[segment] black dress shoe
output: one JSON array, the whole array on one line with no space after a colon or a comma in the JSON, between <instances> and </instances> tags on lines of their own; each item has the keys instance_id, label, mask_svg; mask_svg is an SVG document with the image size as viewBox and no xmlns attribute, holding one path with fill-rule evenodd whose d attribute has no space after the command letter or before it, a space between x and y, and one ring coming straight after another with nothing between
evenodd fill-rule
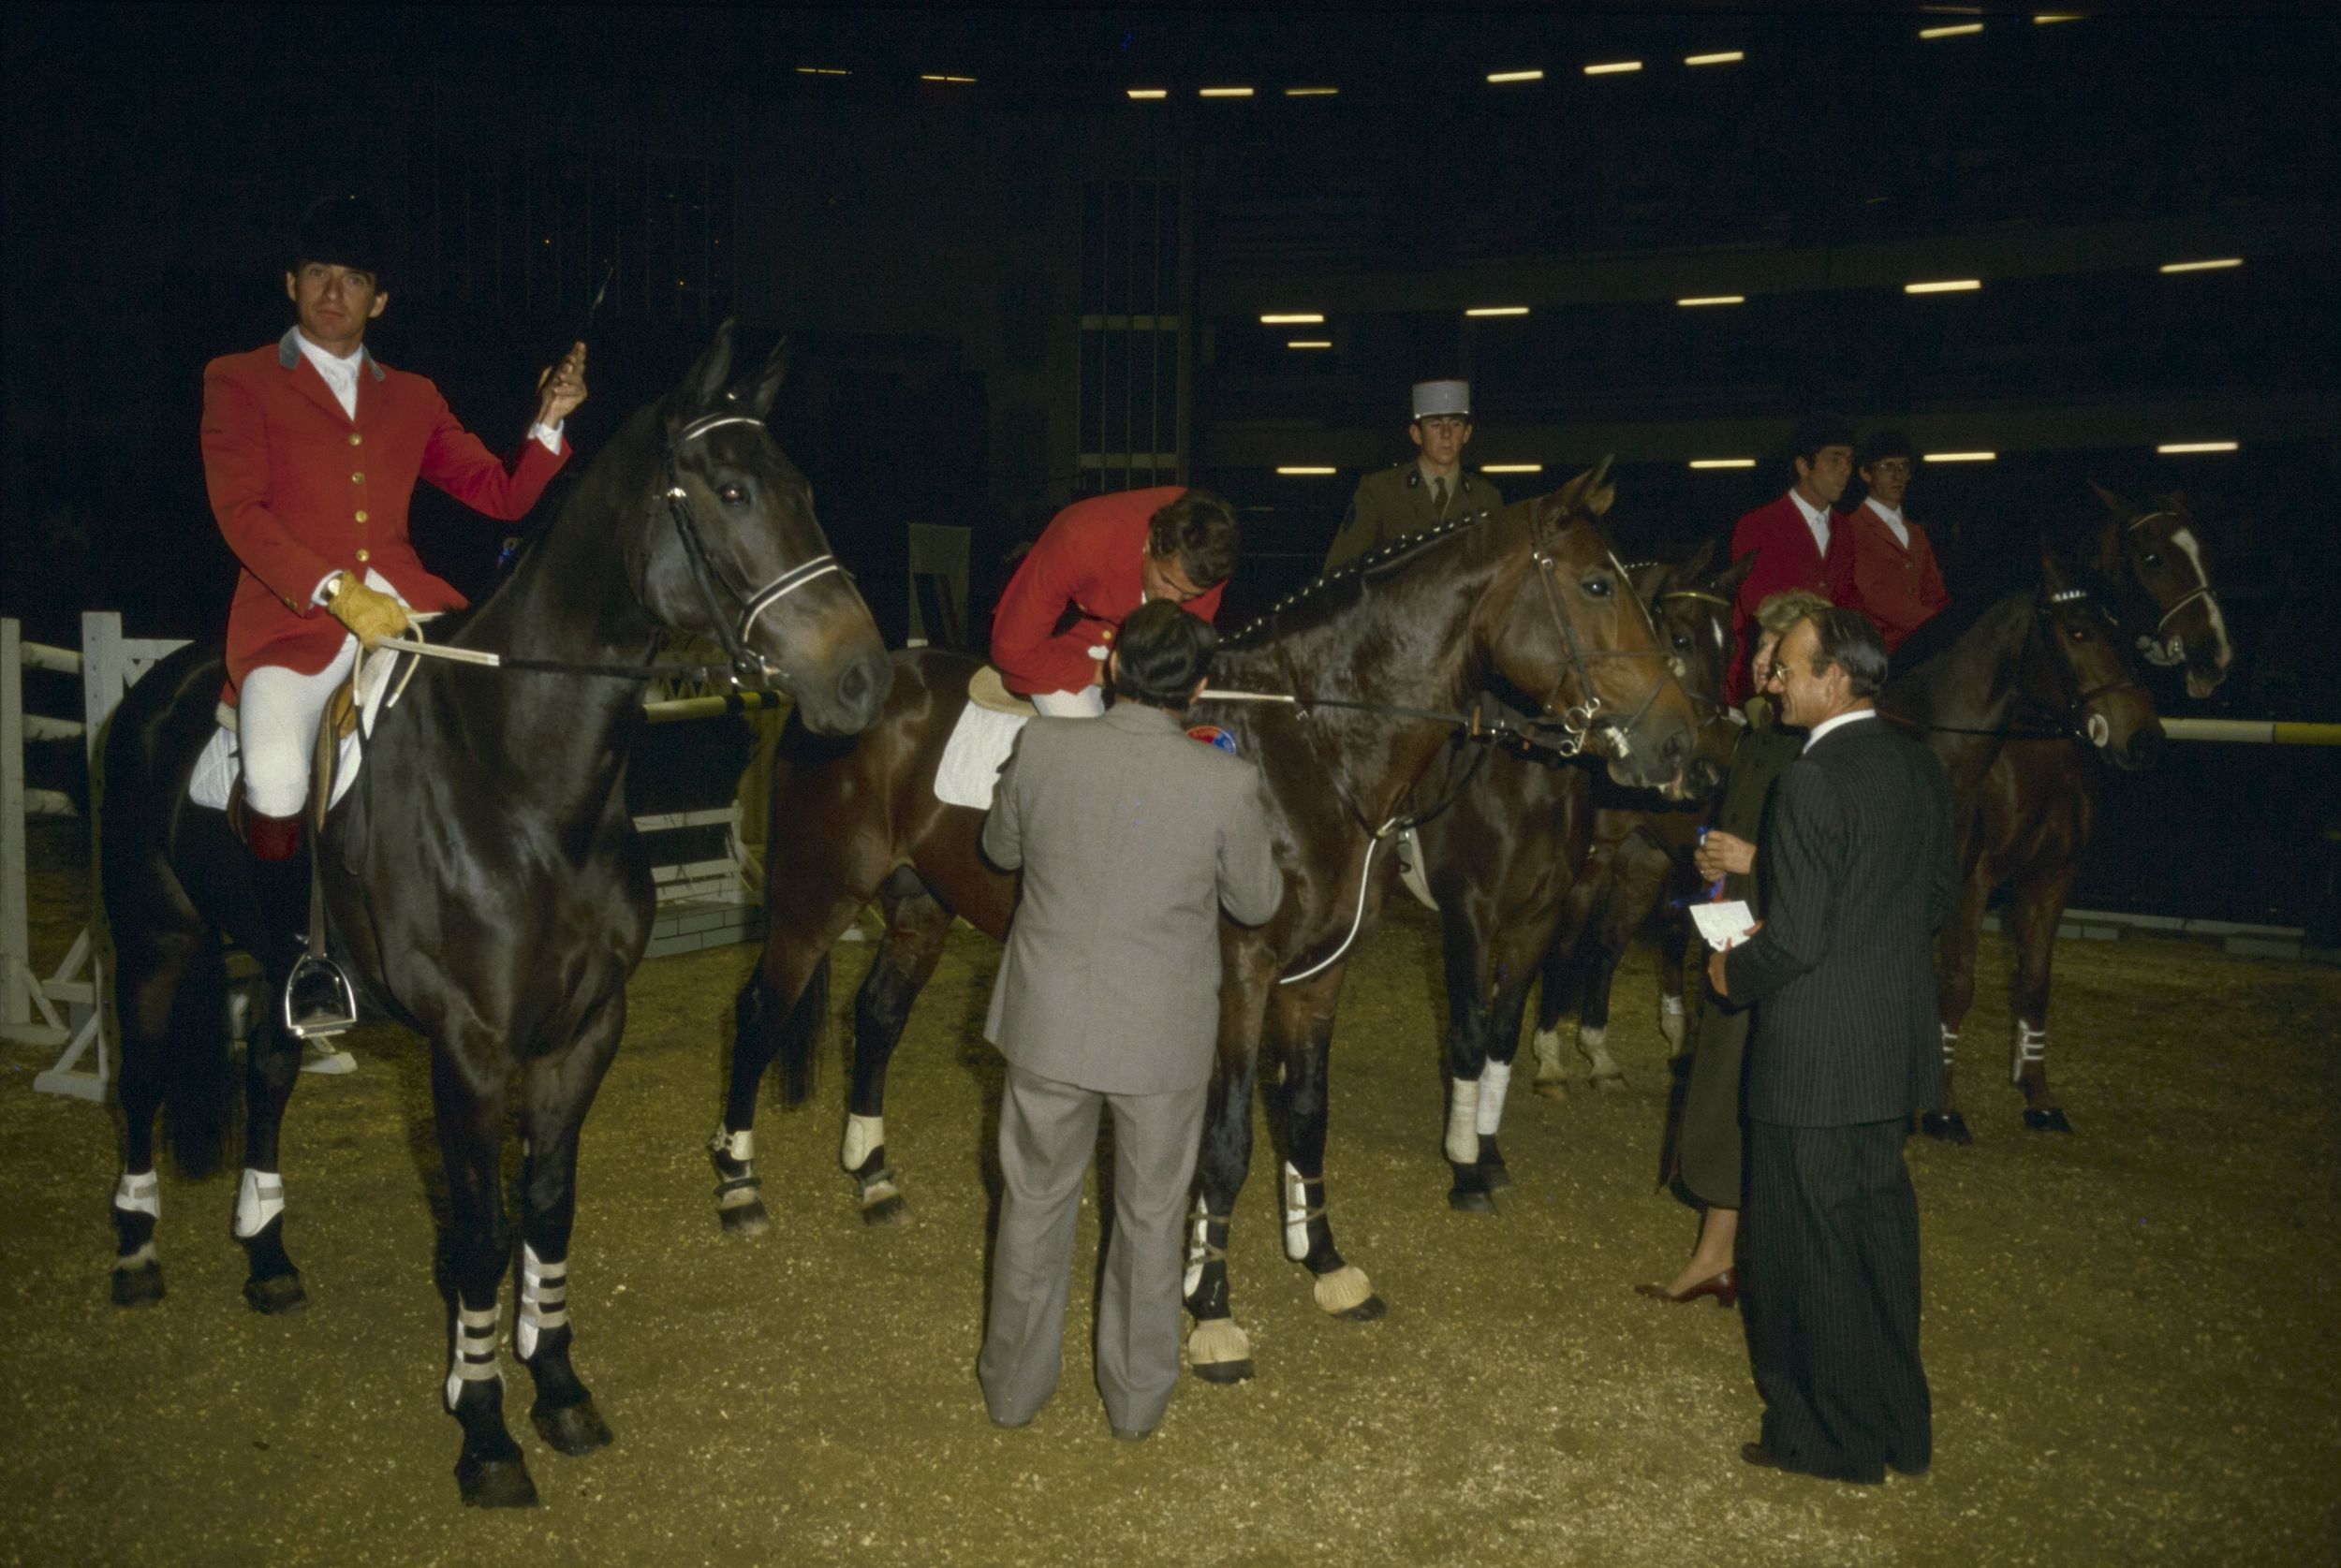
<instances>
[{"instance_id":1,"label":"black dress shoe","mask_svg":"<svg viewBox=\"0 0 2341 1568\"><path fill-rule=\"evenodd\" d=\"M1749 1442L1744 1443L1741 1450L1741 1458L1748 1465L1777 1470L1783 1468L1778 1461L1760 1442Z\"/></svg>"}]
</instances>

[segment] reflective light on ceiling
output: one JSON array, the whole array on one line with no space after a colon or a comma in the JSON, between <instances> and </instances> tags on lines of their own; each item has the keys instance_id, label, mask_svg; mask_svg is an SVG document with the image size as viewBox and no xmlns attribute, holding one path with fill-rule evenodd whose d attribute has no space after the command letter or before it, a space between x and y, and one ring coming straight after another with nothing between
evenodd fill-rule
<instances>
[{"instance_id":1,"label":"reflective light on ceiling","mask_svg":"<svg viewBox=\"0 0 2341 1568\"><path fill-rule=\"evenodd\" d=\"M1688 466L1694 470L1750 469L1757 467L1757 460L1753 458L1706 458L1690 460Z\"/></svg>"},{"instance_id":2,"label":"reflective light on ceiling","mask_svg":"<svg viewBox=\"0 0 2341 1568\"><path fill-rule=\"evenodd\" d=\"M1278 465L1274 472L1280 476L1323 476L1334 475L1338 470L1332 466L1309 465Z\"/></svg>"},{"instance_id":3,"label":"reflective light on ceiling","mask_svg":"<svg viewBox=\"0 0 2341 1568\"><path fill-rule=\"evenodd\" d=\"M1627 60L1585 65L1583 72L1588 76L1633 73L1642 70L1642 62L1639 60Z\"/></svg>"},{"instance_id":4,"label":"reflective light on ceiling","mask_svg":"<svg viewBox=\"0 0 2341 1568\"><path fill-rule=\"evenodd\" d=\"M2157 445L2156 449L2158 454L2171 455L2231 452L2239 450L2239 443L2231 441L2171 442Z\"/></svg>"},{"instance_id":5,"label":"reflective light on ceiling","mask_svg":"<svg viewBox=\"0 0 2341 1568\"><path fill-rule=\"evenodd\" d=\"M1530 314L1530 308L1524 305L1468 307L1464 314L1468 317L1481 318L1488 317L1524 317Z\"/></svg>"},{"instance_id":6,"label":"reflective light on ceiling","mask_svg":"<svg viewBox=\"0 0 2341 1568\"><path fill-rule=\"evenodd\" d=\"M1746 58L1743 51L1728 51L1686 56L1683 63L1687 66L1695 67L1742 62Z\"/></svg>"},{"instance_id":7,"label":"reflective light on ceiling","mask_svg":"<svg viewBox=\"0 0 2341 1568\"><path fill-rule=\"evenodd\" d=\"M1199 95L1207 98L1250 98L1255 95L1255 88L1248 86L1218 86L1199 89Z\"/></svg>"},{"instance_id":8,"label":"reflective light on ceiling","mask_svg":"<svg viewBox=\"0 0 2341 1568\"><path fill-rule=\"evenodd\" d=\"M2202 259L2161 264L2157 271L2162 273L2169 274L2236 268L2243 265L2243 258L2239 256Z\"/></svg>"},{"instance_id":9,"label":"reflective light on ceiling","mask_svg":"<svg viewBox=\"0 0 2341 1568\"><path fill-rule=\"evenodd\" d=\"M1545 470L1542 463L1490 463L1481 465L1481 472L1487 474L1540 474Z\"/></svg>"},{"instance_id":10,"label":"reflective light on ceiling","mask_svg":"<svg viewBox=\"0 0 2341 1568\"><path fill-rule=\"evenodd\" d=\"M1918 36L1922 39L1936 39L1948 37L1981 34L1984 30L1984 24L1980 22L1940 26L1921 29Z\"/></svg>"},{"instance_id":11,"label":"reflective light on ceiling","mask_svg":"<svg viewBox=\"0 0 2341 1568\"><path fill-rule=\"evenodd\" d=\"M1485 80L1492 84L1505 84L1538 81L1544 80L1545 72L1540 69L1524 69L1489 73Z\"/></svg>"},{"instance_id":12,"label":"reflective light on ceiling","mask_svg":"<svg viewBox=\"0 0 2341 1568\"><path fill-rule=\"evenodd\" d=\"M920 78L922 81L957 84L975 84L977 79L971 76L922 73Z\"/></svg>"},{"instance_id":13,"label":"reflective light on ceiling","mask_svg":"<svg viewBox=\"0 0 2341 1568\"><path fill-rule=\"evenodd\" d=\"M853 74L849 69L833 67L799 66L795 68L796 74L828 77L846 77Z\"/></svg>"},{"instance_id":14,"label":"reflective light on ceiling","mask_svg":"<svg viewBox=\"0 0 2341 1568\"><path fill-rule=\"evenodd\" d=\"M1168 98L1168 90L1164 88L1133 88L1126 89L1126 96L1133 100L1156 100Z\"/></svg>"},{"instance_id":15,"label":"reflective light on ceiling","mask_svg":"<svg viewBox=\"0 0 2341 1568\"><path fill-rule=\"evenodd\" d=\"M1966 451L1929 452L1923 454L1923 461L1930 462L1951 463L1955 462L1979 462L1995 461L1996 452L1988 450L1971 450Z\"/></svg>"},{"instance_id":16,"label":"reflective light on ceiling","mask_svg":"<svg viewBox=\"0 0 2341 1568\"><path fill-rule=\"evenodd\" d=\"M1904 286L1905 294L1915 295L1975 291L1980 288L1980 281L1976 279L1957 279L1916 282Z\"/></svg>"},{"instance_id":17,"label":"reflective light on ceiling","mask_svg":"<svg viewBox=\"0 0 2341 1568\"><path fill-rule=\"evenodd\" d=\"M1329 349L1333 346L1330 340L1288 340L1285 345L1288 349L1302 350L1320 350Z\"/></svg>"},{"instance_id":18,"label":"reflective light on ceiling","mask_svg":"<svg viewBox=\"0 0 2341 1568\"><path fill-rule=\"evenodd\" d=\"M1321 313L1283 313L1261 315L1259 319L1262 325L1274 326L1286 325L1321 325L1325 319Z\"/></svg>"},{"instance_id":19,"label":"reflective light on ceiling","mask_svg":"<svg viewBox=\"0 0 2341 1568\"><path fill-rule=\"evenodd\" d=\"M2083 13L2035 13L2031 19L2034 24L2050 24L2083 20L2086 19Z\"/></svg>"},{"instance_id":20,"label":"reflective light on ceiling","mask_svg":"<svg viewBox=\"0 0 2341 1568\"><path fill-rule=\"evenodd\" d=\"M1727 295L1680 298L1674 302L1680 307L1702 307L1744 304L1745 295Z\"/></svg>"},{"instance_id":21,"label":"reflective light on ceiling","mask_svg":"<svg viewBox=\"0 0 2341 1568\"><path fill-rule=\"evenodd\" d=\"M1339 95L1339 88L1332 86L1296 86L1284 89L1284 95L1290 97L1331 96Z\"/></svg>"}]
</instances>

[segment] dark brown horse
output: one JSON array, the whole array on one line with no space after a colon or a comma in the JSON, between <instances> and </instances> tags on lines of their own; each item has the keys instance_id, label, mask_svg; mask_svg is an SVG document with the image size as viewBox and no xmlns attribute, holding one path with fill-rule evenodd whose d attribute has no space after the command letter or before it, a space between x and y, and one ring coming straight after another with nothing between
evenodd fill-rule
<instances>
[{"instance_id":1,"label":"dark brown horse","mask_svg":"<svg viewBox=\"0 0 2341 1568\"><path fill-rule=\"evenodd\" d=\"M1454 1177L1448 1202L1460 1211L1493 1212L1494 1193L1511 1185L1497 1138L1529 991L1583 884L1590 834L1599 832L1594 803L1601 796L1660 806L1651 792L1628 792L1564 759L1524 744L1449 756L1445 767L1465 773L1449 806L1425 819L1419 832L1425 875L1440 915L1447 1002L1448 1122L1443 1147ZM1643 564L1628 569L1694 708L1705 717L1685 795L1687 820L1719 783L1730 750L1723 696L1731 596L1755 559L1752 554L1717 574L1709 571L1712 542L1685 564Z\"/></svg>"},{"instance_id":2,"label":"dark brown horse","mask_svg":"<svg viewBox=\"0 0 2341 1568\"><path fill-rule=\"evenodd\" d=\"M449 1363L441 1396L464 1433L456 1473L465 1503L533 1505L537 1494L502 1414L497 1327L501 1282L519 1266L515 1350L537 1387L532 1419L556 1450L582 1455L611 1436L573 1367L567 1290L579 1135L624 1030L626 982L650 935L654 896L650 865L626 805L627 755L641 729L640 685L663 627L722 637L739 667L758 669L795 696L797 719L831 734L853 734L877 714L891 672L870 612L832 559L803 481L761 426L786 365L783 350L735 387L729 324L671 395L637 412L595 461L541 539L479 609L437 627L434 641L506 657L505 670L425 662L373 730L365 766L320 833L325 897L353 973L390 1014L429 1038L432 1093L449 1202L444 1255L453 1289ZM258 924L247 856L222 813L191 803L188 780L215 724L223 658L216 644L171 654L129 690L105 740L101 891L119 956L112 975L121 1027L124 1175L114 1195L116 1302L159 1300L155 1121L166 1104L183 1170L199 1176L220 1160L228 1067L222 931L259 957L277 995L301 947ZM279 1132L302 1049L272 1011L249 1047L244 1178L234 1227L250 1258L246 1300L262 1312L296 1309L307 1295L285 1247ZM513 1111L523 1142L518 1246L507 1218L503 1153Z\"/></svg>"},{"instance_id":3,"label":"dark brown horse","mask_svg":"<svg viewBox=\"0 0 2341 1568\"><path fill-rule=\"evenodd\" d=\"M2069 890L2091 835L2106 765L2103 751L2065 739L2010 738L1983 782L1963 865L1968 871L1960 908L1943 934L1939 957L1939 1008L1944 1034L1945 1078L1943 1103L1921 1121L1928 1136L1963 1145L1972 1139L1953 1095L1952 1066L1958 1033L1973 1001L1977 947L1985 904L1995 886L2011 888L2005 926L2017 955L2012 985L2011 1082L2024 1096L2024 1124L2032 1131L2070 1132L2070 1124L2051 1088L2045 1065L2047 1011L2056 933ZM2173 492L2146 509L2094 486L2102 509L2087 535L2081 557L2110 590L2110 603L2123 632L2151 663L2185 667L2187 694L2206 697L2225 677L2235 656L2212 584L2210 547L2184 495Z\"/></svg>"},{"instance_id":4,"label":"dark brown horse","mask_svg":"<svg viewBox=\"0 0 2341 1568\"><path fill-rule=\"evenodd\" d=\"M1218 1055L1206 1112L1185 1297L1197 1322L1188 1351L1200 1376L1221 1382L1250 1375L1249 1342L1231 1319L1225 1256L1229 1215L1251 1165L1254 1079L1263 1038L1275 1056L1268 1085L1272 1125L1281 1134L1286 1253L1309 1268L1321 1310L1356 1320L1383 1311L1364 1272L1343 1260L1326 1212L1327 1066L1345 960L1391 880L1386 843L1412 786L1450 740L1450 724L1396 710L1450 712L1493 685L1556 723L1553 732L1605 755L1615 776L1655 788L1673 784L1690 760L1696 721L1597 520L1608 495L1598 470L1548 496L1400 542L1295 594L1222 647L1211 678L1217 692L1264 694L1276 700L1213 702L1208 712L1263 769L1287 897L1279 915L1257 931L1225 927ZM978 666L965 659L927 652L901 656L886 714L856 746L826 746L790 728L774 769L772 820L801 851L773 857L768 875L769 936L761 966L741 993L729 1104L713 1143L726 1227L750 1233L766 1224L750 1162L757 1084L777 1054L786 1099L800 1098L825 1007L830 946L871 900L882 901L888 928L855 1002L853 1084L842 1163L859 1180L865 1220L900 1212L902 1196L886 1157L882 1117L885 1066L955 916L998 938L1013 915L1015 884L978 857L981 813L937 800L934 778Z\"/></svg>"}]
</instances>

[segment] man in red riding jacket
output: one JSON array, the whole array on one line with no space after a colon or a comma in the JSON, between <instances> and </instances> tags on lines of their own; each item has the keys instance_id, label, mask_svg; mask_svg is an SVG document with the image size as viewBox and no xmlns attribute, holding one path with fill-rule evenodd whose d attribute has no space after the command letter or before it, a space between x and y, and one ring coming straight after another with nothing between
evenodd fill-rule
<instances>
[{"instance_id":1,"label":"man in red riding jacket","mask_svg":"<svg viewBox=\"0 0 2341 1568\"><path fill-rule=\"evenodd\" d=\"M1841 520L1853 546L1853 574L1859 603L1877 626L1890 653L1948 604L1948 594L1925 528L1904 514L1904 503L1914 470L1915 453L1911 442L1900 431L1874 432L1865 442L1859 473L1867 491L1863 504Z\"/></svg>"},{"instance_id":2,"label":"man in red riding jacket","mask_svg":"<svg viewBox=\"0 0 2341 1568\"><path fill-rule=\"evenodd\" d=\"M1832 509L1846 489L1852 471L1853 435L1849 424L1832 417L1817 416L1804 419L1797 429L1792 453L1793 486L1780 498L1740 518L1732 533L1731 558L1755 550L1759 557L1736 594L1733 617L1734 652L1727 697L1734 706L1745 700L1752 690L1747 674L1749 629L1758 606L1773 594L1793 589L1814 591L1840 608L1862 608L1854 582L1854 554L1849 532L1834 517Z\"/></svg>"},{"instance_id":3,"label":"man in red riding jacket","mask_svg":"<svg viewBox=\"0 0 2341 1568\"><path fill-rule=\"evenodd\" d=\"M991 655L1009 691L1030 698L1041 714L1093 717L1104 711L1103 672L1121 623L1142 602L1170 599L1208 623L1214 619L1239 555L1238 529L1231 507L1209 491L1180 487L1161 487L1106 494L1075 503L1058 513L1016 569L994 613Z\"/></svg>"},{"instance_id":4,"label":"man in red riding jacket","mask_svg":"<svg viewBox=\"0 0 2341 1568\"><path fill-rule=\"evenodd\" d=\"M360 640L370 645L405 630L407 611L460 608L463 595L423 568L408 539L407 506L419 477L493 519L523 518L569 455L560 427L585 397L582 344L541 378L535 423L508 466L458 423L429 379L383 366L363 347L366 330L386 310L387 234L361 198L328 198L305 215L285 280L297 322L278 342L207 364L200 436L208 494L222 535L242 565L228 626L226 705L235 708L254 889L271 937L297 942L308 920L309 877L301 828L318 726L333 689L349 675ZM286 1008L297 1033L324 1033L332 990L311 990L305 979Z\"/></svg>"}]
</instances>

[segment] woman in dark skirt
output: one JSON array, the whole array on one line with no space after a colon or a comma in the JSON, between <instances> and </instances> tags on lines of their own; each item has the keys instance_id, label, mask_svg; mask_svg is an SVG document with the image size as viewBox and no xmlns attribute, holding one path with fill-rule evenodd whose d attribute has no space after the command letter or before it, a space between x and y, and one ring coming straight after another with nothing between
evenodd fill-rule
<instances>
[{"instance_id":1,"label":"woman in dark skirt","mask_svg":"<svg viewBox=\"0 0 2341 1568\"><path fill-rule=\"evenodd\" d=\"M1751 1015L1723 1002L1702 985L1677 1145L1680 1182L1703 1211L1694 1252L1669 1284L1637 1284L1638 1294L1672 1304L1686 1304L1712 1295L1724 1308L1735 1303L1739 1285L1733 1262L1742 1185L1741 1084L1744 1053ZM1762 914L1761 889L1755 872L1755 843L1774 783L1800 755L1805 736L1779 725L1770 697L1771 667L1779 640L1801 618L1831 606L1820 594L1793 589L1766 598L1758 609L1759 633L1752 658L1754 696L1746 705L1749 725L1741 737L1711 828L1695 857L1701 876L1724 879L1724 898L1745 900L1758 917Z\"/></svg>"}]
</instances>

